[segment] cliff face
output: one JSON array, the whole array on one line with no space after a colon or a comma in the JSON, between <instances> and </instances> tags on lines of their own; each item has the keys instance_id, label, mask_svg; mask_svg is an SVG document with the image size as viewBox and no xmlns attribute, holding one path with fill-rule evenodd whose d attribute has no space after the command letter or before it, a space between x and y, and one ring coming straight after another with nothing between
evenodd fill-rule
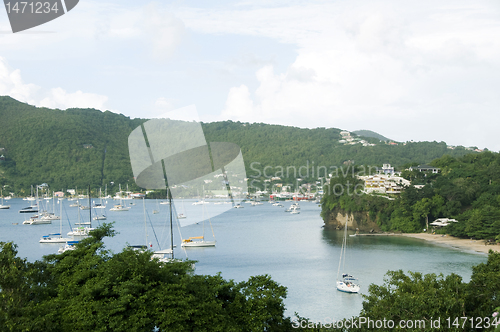
<instances>
[{"instance_id":1,"label":"cliff face","mask_svg":"<svg viewBox=\"0 0 500 332\"><path fill-rule=\"evenodd\" d=\"M340 229L344 227L347 221L347 228L351 230L363 232L380 232L379 226L373 221L369 219L368 212L360 212L348 213L344 211L340 210L336 210L330 212L329 216L325 219L325 228L333 228Z\"/></svg>"}]
</instances>

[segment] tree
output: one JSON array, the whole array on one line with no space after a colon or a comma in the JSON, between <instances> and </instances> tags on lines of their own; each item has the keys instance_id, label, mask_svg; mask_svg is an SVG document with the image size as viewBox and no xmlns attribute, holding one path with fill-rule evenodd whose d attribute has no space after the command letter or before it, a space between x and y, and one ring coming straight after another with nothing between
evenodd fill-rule
<instances>
[{"instance_id":1,"label":"tree","mask_svg":"<svg viewBox=\"0 0 500 332\"><path fill-rule=\"evenodd\" d=\"M81 241L74 250L58 255L47 255L42 262L30 263L16 257L15 246L11 243L1 243L0 263L0 325L7 331L152 331L156 329L162 331L289 331L291 324L290 319L285 317L283 300L286 296L286 288L273 281L269 276L251 277L248 281L236 284L232 281L226 281L219 275L213 276L195 275L191 273L191 261L161 263L156 259L151 258L152 253L148 251L141 252L126 248L121 253L113 254L105 249L102 239L115 234L109 223L91 232L91 237Z\"/></svg>"},{"instance_id":2,"label":"tree","mask_svg":"<svg viewBox=\"0 0 500 332\"><path fill-rule=\"evenodd\" d=\"M481 317L491 316L490 315L493 309L500 306L500 253L494 252L490 250L489 253L487 263L482 263L473 267L473 271L470 282L469 281L467 308L470 315L481 315Z\"/></svg>"}]
</instances>

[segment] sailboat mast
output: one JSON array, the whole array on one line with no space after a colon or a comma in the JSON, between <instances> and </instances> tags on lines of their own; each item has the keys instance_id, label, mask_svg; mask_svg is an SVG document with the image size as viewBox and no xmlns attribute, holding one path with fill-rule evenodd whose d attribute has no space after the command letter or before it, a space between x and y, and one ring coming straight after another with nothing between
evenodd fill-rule
<instances>
[{"instance_id":1,"label":"sailboat mast","mask_svg":"<svg viewBox=\"0 0 500 332\"><path fill-rule=\"evenodd\" d=\"M90 185L88 185L88 191L89 207L89 213L90 229L92 226L92 212L91 214L92 209L91 200Z\"/></svg>"},{"instance_id":2,"label":"sailboat mast","mask_svg":"<svg viewBox=\"0 0 500 332\"><path fill-rule=\"evenodd\" d=\"M148 240L147 225L146 212L145 201L145 197L143 197L143 212L144 216L145 232L145 243L147 247L148 245Z\"/></svg>"},{"instance_id":3,"label":"sailboat mast","mask_svg":"<svg viewBox=\"0 0 500 332\"><path fill-rule=\"evenodd\" d=\"M167 191L168 196L170 212L170 226L171 242L171 246L170 246L172 254L171 253L172 257L170 258L174 259L174 252L173 247L174 249L173 240L173 227L172 208L172 195L170 189L171 188L167 188L168 192Z\"/></svg>"},{"instance_id":4,"label":"sailboat mast","mask_svg":"<svg viewBox=\"0 0 500 332\"><path fill-rule=\"evenodd\" d=\"M59 201L58 199L58 204L60 204L60 232L62 238L62 201Z\"/></svg>"}]
</instances>

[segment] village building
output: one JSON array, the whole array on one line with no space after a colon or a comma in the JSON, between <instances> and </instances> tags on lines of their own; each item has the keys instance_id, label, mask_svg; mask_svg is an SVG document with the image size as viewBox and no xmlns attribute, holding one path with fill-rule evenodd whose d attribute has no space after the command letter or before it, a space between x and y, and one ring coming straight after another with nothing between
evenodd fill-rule
<instances>
[{"instance_id":1,"label":"village building","mask_svg":"<svg viewBox=\"0 0 500 332\"><path fill-rule=\"evenodd\" d=\"M411 167L407 170L412 171L426 172L439 173L440 169L441 168L434 167L427 165L419 165L416 167Z\"/></svg>"},{"instance_id":2,"label":"village building","mask_svg":"<svg viewBox=\"0 0 500 332\"><path fill-rule=\"evenodd\" d=\"M410 181L398 176L392 176L389 174L376 174L378 175L360 176L358 178L364 181L364 192L367 193L395 194L400 194L404 187L411 185Z\"/></svg>"}]
</instances>

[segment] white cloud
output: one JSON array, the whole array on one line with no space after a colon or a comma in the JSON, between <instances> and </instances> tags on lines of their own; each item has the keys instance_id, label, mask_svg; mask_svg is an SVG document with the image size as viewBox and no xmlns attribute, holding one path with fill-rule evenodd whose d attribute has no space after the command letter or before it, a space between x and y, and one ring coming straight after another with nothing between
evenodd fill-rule
<instances>
[{"instance_id":1,"label":"white cloud","mask_svg":"<svg viewBox=\"0 0 500 332\"><path fill-rule=\"evenodd\" d=\"M427 2L411 4L391 1L353 1L348 5L344 2L296 5L283 8L261 8L249 10L196 12L184 15L187 26L200 31L214 33L260 35L296 45L298 54L294 62L284 72L275 73L272 66L263 66L254 74L259 86L254 90L249 90L247 83L230 88L221 118L253 122L268 122L307 127L338 127L354 130L360 128L376 130L394 139L445 140L492 147L499 149L493 123L498 123L500 116L496 110L500 105L498 93L500 65L500 31L499 8L486 1L471 3L451 1L444 3ZM479 133L475 130L479 125L488 129ZM445 128L461 128L456 132Z\"/></svg>"},{"instance_id":2,"label":"white cloud","mask_svg":"<svg viewBox=\"0 0 500 332\"><path fill-rule=\"evenodd\" d=\"M90 93L86 93L79 91L70 94L60 87L51 89L47 91L34 84L24 83L19 69L14 70L9 68L5 59L0 57L0 95L8 95L15 99L32 105L46 107L64 109L76 107L87 108L93 108L105 110L105 104L108 98L106 96Z\"/></svg>"},{"instance_id":3,"label":"white cloud","mask_svg":"<svg viewBox=\"0 0 500 332\"><path fill-rule=\"evenodd\" d=\"M108 99L108 97L101 95L89 93L85 93L81 91L77 91L73 93L67 93L64 89L60 88L54 88L37 104L40 106L51 108L67 109L68 108L93 108L103 110L105 110L105 104Z\"/></svg>"},{"instance_id":4,"label":"white cloud","mask_svg":"<svg viewBox=\"0 0 500 332\"><path fill-rule=\"evenodd\" d=\"M39 87L33 84L28 84L24 83L21 77L21 73L19 69L15 70L10 69L7 64L4 58L0 57L0 95L8 95L14 98L31 104L35 103L34 96L38 91Z\"/></svg>"}]
</instances>

